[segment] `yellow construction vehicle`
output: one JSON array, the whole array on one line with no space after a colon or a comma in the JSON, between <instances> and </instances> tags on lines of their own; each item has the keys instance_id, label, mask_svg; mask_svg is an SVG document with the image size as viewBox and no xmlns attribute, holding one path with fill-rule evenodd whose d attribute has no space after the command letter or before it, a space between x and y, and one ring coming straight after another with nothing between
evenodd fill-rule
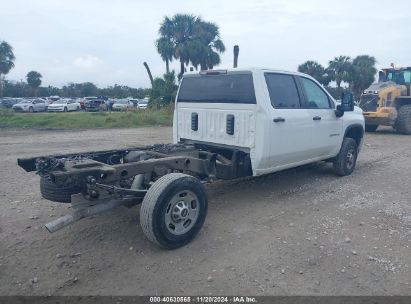
<instances>
[{"instance_id":1,"label":"yellow construction vehicle","mask_svg":"<svg viewBox=\"0 0 411 304\"><path fill-rule=\"evenodd\" d=\"M400 133L405 134L411 134L411 95L410 91L411 79L411 67L399 68L390 68L382 69L379 73L378 83L373 84L361 94L359 105L362 109L365 120L365 127L367 132L372 132L376 131L379 125L391 126Z\"/></svg>"}]
</instances>

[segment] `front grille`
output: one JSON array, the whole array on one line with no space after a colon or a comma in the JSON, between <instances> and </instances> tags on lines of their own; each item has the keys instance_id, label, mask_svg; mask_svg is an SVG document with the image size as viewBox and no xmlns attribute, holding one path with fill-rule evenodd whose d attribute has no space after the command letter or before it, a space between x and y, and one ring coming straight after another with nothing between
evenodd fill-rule
<instances>
[{"instance_id":1,"label":"front grille","mask_svg":"<svg viewBox=\"0 0 411 304\"><path fill-rule=\"evenodd\" d=\"M375 112L377 111L378 103L378 95L370 94L366 95L362 95L360 99L360 104L359 104L361 108L364 112Z\"/></svg>"}]
</instances>

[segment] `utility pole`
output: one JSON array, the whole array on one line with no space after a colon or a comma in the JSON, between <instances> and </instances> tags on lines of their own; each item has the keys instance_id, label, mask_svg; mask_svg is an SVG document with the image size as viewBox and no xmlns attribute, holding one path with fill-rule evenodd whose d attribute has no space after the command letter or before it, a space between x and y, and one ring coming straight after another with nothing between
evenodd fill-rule
<instances>
[{"instance_id":1,"label":"utility pole","mask_svg":"<svg viewBox=\"0 0 411 304\"><path fill-rule=\"evenodd\" d=\"M238 44L237 46L236 44L233 49L234 53L234 63L233 67L236 68L237 68L238 64L239 48Z\"/></svg>"}]
</instances>

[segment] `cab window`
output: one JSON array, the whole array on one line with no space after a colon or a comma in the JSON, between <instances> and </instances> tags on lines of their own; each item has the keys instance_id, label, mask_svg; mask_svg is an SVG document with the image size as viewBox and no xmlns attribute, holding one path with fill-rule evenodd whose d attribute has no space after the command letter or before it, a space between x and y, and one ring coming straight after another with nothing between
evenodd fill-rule
<instances>
[{"instance_id":1,"label":"cab window","mask_svg":"<svg viewBox=\"0 0 411 304\"><path fill-rule=\"evenodd\" d=\"M307 107L309 108L324 109L328 109L331 107L328 95L324 92L322 88L313 81L307 78L301 77L301 81L306 97Z\"/></svg>"},{"instance_id":2,"label":"cab window","mask_svg":"<svg viewBox=\"0 0 411 304\"><path fill-rule=\"evenodd\" d=\"M291 75L282 74L266 73L265 76L266 81L270 97L271 103L274 108L300 108L300 99L295 81L293 76Z\"/></svg>"}]
</instances>

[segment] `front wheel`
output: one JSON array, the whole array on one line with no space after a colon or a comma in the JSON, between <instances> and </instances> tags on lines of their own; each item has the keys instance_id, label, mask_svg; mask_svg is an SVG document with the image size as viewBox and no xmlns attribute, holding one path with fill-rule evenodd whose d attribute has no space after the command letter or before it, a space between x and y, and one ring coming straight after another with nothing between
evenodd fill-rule
<instances>
[{"instance_id":1,"label":"front wheel","mask_svg":"<svg viewBox=\"0 0 411 304\"><path fill-rule=\"evenodd\" d=\"M355 140L351 138L344 138L340 151L336 158L334 162L334 170L337 175L342 176L350 175L354 171L358 154L358 148L357 144Z\"/></svg>"},{"instance_id":2,"label":"front wheel","mask_svg":"<svg viewBox=\"0 0 411 304\"><path fill-rule=\"evenodd\" d=\"M398 132L403 134L410 135L411 133L411 105L403 105L399 110L397 120L395 124L395 128Z\"/></svg>"},{"instance_id":3,"label":"front wheel","mask_svg":"<svg viewBox=\"0 0 411 304\"><path fill-rule=\"evenodd\" d=\"M145 234L151 241L164 248L171 249L177 248L183 246L191 241L199 232L204 222L207 212L207 196L204 187L199 180L189 175L178 173L172 173L164 176L157 180L151 187L144 198L140 211L140 221L142 229Z\"/></svg>"}]
</instances>

